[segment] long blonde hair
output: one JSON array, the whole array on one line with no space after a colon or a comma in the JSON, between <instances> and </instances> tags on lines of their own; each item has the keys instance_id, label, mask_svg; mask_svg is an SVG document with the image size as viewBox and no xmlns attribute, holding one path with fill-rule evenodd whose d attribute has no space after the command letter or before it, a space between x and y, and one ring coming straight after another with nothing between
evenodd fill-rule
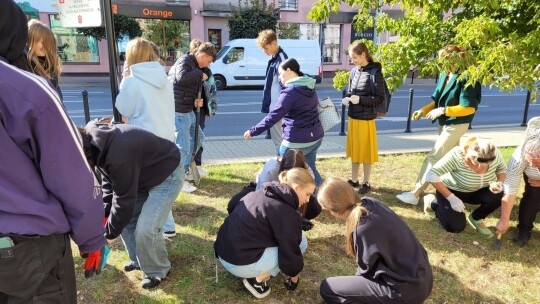
<instances>
[{"instance_id":1,"label":"long blonde hair","mask_svg":"<svg viewBox=\"0 0 540 304\"><path fill-rule=\"evenodd\" d=\"M359 224L364 216L369 212L361 205L361 198L357 193L353 187L346 182L338 178L330 177L323 182L319 188L317 199L324 209L330 211L333 216L343 219L346 219L346 253L352 256L357 255L354 246L353 232Z\"/></svg>"},{"instance_id":2,"label":"long blonde hair","mask_svg":"<svg viewBox=\"0 0 540 304\"><path fill-rule=\"evenodd\" d=\"M132 65L139 63L147 62L156 61L156 56L151 42L143 38L138 37L129 41L126 47L126 65L128 68Z\"/></svg>"},{"instance_id":3,"label":"long blonde hair","mask_svg":"<svg viewBox=\"0 0 540 304\"><path fill-rule=\"evenodd\" d=\"M57 46L54 34L51 29L38 20L33 19L28 22L28 35L27 44L28 52L27 57L28 61L31 65L32 72L40 76L50 79L60 76L62 67L57 52ZM42 63L36 54L36 50L37 44L42 40L42 45L45 52L44 62Z\"/></svg>"}]
</instances>

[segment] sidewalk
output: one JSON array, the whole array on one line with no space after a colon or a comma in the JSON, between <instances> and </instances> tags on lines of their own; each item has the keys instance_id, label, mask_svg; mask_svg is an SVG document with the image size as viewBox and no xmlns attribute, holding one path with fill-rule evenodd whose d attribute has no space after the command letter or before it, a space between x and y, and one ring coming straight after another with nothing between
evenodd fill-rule
<instances>
[{"instance_id":1,"label":"sidewalk","mask_svg":"<svg viewBox=\"0 0 540 304\"><path fill-rule=\"evenodd\" d=\"M263 162L275 156L274 146L270 139L264 139L264 134L247 141L241 136L219 136L206 138L203 159L203 164L219 164ZM412 129L412 133L406 133L402 130L398 131L386 131L378 132L378 142L379 154L393 154L419 152L427 152L432 148L437 137L437 128L426 128L424 129ZM494 126L477 126L467 132L464 137L477 136L491 139L498 147L511 146L517 146L523 142L526 128L518 125L498 125ZM337 132L331 132L326 134L316 156L320 158L345 157L346 136L339 136Z\"/></svg>"}]
</instances>

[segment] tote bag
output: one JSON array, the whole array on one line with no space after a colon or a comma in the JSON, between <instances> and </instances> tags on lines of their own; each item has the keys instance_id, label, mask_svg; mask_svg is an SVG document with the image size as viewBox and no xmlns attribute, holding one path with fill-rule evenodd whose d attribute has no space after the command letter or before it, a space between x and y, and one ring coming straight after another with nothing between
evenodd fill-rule
<instances>
[{"instance_id":1,"label":"tote bag","mask_svg":"<svg viewBox=\"0 0 540 304\"><path fill-rule=\"evenodd\" d=\"M339 114L334 104L330 98L327 97L319 101L318 110L319 115L319 119L323 127L325 133L335 126L341 122Z\"/></svg>"}]
</instances>

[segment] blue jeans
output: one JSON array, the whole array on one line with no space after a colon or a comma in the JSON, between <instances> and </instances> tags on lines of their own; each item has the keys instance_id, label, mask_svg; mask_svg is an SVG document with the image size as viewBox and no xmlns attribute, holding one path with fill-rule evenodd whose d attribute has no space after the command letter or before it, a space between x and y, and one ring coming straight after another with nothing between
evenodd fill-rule
<instances>
[{"instance_id":1,"label":"blue jeans","mask_svg":"<svg viewBox=\"0 0 540 304\"><path fill-rule=\"evenodd\" d=\"M278 251L278 247L270 247L266 248L263 254L260 259L256 262L248 265L240 265L240 266L231 264L220 258L219 259L224 268L232 274L238 277L245 278L252 278L268 272L272 276L276 276L280 271L278 262L279 260ZM302 240L299 246L303 255L307 249L307 240L304 234L302 232Z\"/></svg>"},{"instance_id":2,"label":"blue jeans","mask_svg":"<svg viewBox=\"0 0 540 304\"><path fill-rule=\"evenodd\" d=\"M317 171L315 162L316 162L318 148L322 145L322 138L312 145L307 147L301 148L294 148L303 152L307 163L313 172L316 184L318 187L322 182L322 178L319 172ZM287 147L282 144L279 151L279 155L282 156L284 155L286 151L292 149Z\"/></svg>"},{"instance_id":3,"label":"blue jeans","mask_svg":"<svg viewBox=\"0 0 540 304\"><path fill-rule=\"evenodd\" d=\"M173 204L179 194L184 177L184 170L180 164L162 183L152 189L148 192L139 192L135 204L132 218L121 234L124 245L132 264L141 268L145 275L153 277L165 278L171 266L168 255L162 229Z\"/></svg>"},{"instance_id":4,"label":"blue jeans","mask_svg":"<svg viewBox=\"0 0 540 304\"><path fill-rule=\"evenodd\" d=\"M175 113L176 141L176 145L179 147L181 156L181 161L184 167L186 173L189 169L189 165L193 148L195 131L196 117L194 112L192 111L186 113ZM199 126L198 130L198 134L197 151L201 146L201 145L204 140L204 134L201 128Z\"/></svg>"}]
</instances>

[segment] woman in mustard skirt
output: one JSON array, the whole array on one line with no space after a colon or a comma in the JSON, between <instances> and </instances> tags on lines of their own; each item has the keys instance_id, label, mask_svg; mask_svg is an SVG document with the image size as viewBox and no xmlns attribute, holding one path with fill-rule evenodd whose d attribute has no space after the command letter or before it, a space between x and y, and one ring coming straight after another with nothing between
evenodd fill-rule
<instances>
[{"instance_id":1,"label":"woman in mustard skirt","mask_svg":"<svg viewBox=\"0 0 540 304\"><path fill-rule=\"evenodd\" d=\"M374 119L377 118L376 105L384 102L385 95L384 82L382 71L382 65L378 62L374 62L365 44L358 41L350 45L348 50L350 58L355 65L350 74L349 80L348 93L342 102L346 105L349 105L348 112L348 118L349 116L346 151L346 156L351 158L352 166L352 173L348 183L359 189L359 194L366 194L371 190L371 186L369 182L372 164L378 161L378 152L376 132L376 128ZM363 164L363 182L360 184L358 179L360 164ZM373 86L370 74L375 68L375 82Z\"/></svg>"}]
</instances>

